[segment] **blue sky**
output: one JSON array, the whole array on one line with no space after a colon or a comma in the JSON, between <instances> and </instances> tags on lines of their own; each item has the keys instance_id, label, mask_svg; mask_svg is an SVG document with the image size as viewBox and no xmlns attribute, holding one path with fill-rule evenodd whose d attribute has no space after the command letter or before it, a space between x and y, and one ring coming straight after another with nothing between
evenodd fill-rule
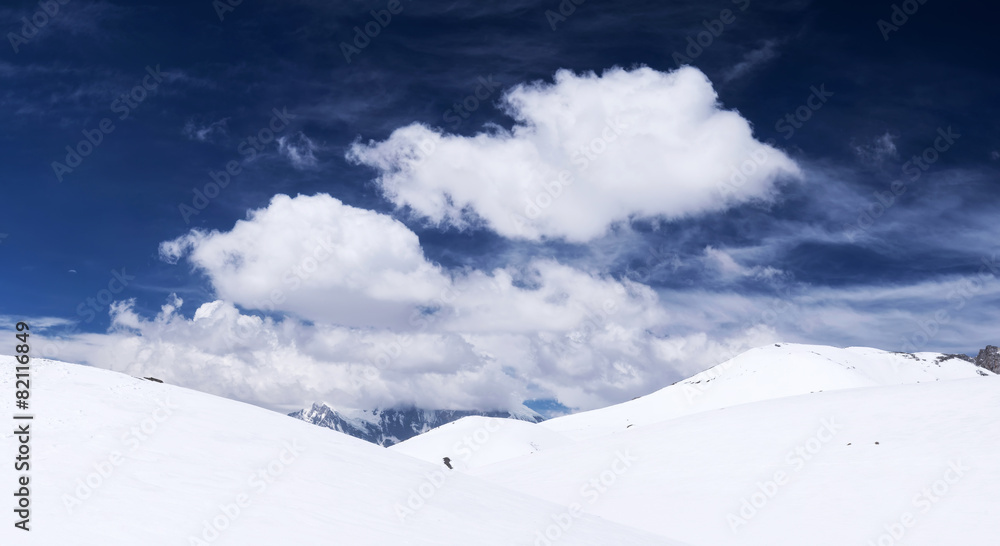
<instances>
[{"instance_id":1,"label":"blue sky","mask_svg":"<svg viewBox=\"0 0 1000 546\"><path fill-rule=\"evenodd\" d=\"M970 352L998 339L997 220L1000 160L993 8L976 3L784 2L534 2L244 2L228 10L211 1L124 3L71 0L49 16L37 2L7 2L0 12L8 41L0 58L4 198L0 202L0 316L32 320L51 343L39 349L49 356L158 378L270 407L291 409L321 399L336 405L502 406L528 399L575 408L597 407L649 392L753 346L778 340L902 350ZM508 220L536 166L549 183L562 166L577 176L522 232ZM746 186L723 188L731 171L765 149ZM567 148L574 138L593 149L592 135L605 135L592 157ZM367 24L374 38L356 39Z\"/></svg>"}]
</instances>

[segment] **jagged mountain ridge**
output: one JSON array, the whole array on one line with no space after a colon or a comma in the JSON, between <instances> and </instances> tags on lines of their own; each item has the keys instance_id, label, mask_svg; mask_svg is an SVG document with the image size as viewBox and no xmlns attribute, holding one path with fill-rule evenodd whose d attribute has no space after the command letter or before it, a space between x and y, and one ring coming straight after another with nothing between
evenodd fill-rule
<instances>
[{"instance_id":1,"label":"jagged mountain ridge","mask_svg":"<svg viewBox=\"0 0 1000 546\"><path fill-rule=\"evenodd\" d=\"M994 373L1000 374L1000 348L993 345L987 345L985 348L980 350L975 358L969 356L965 354L947 354L942 356L952 358L958 358L974 364L979 367L990 371Z\"/></svg>"},{"instance_id":2,"label":"jagged mountain ridge","mask_svg":"<svg viewBox=\"0 0 1000 546\"><path fill-rule=\"evenodd\" d=\"M290 413L289 416L320 426L338 431L384 447L388 447L443 425L465 417L474 416L515 419L536 423L543 421L543 417L526 407L516 412L501 410L486 411L474 410L431 410L416 408L395 408L368 410L338 410L324 403L314 403L311 408Z\"/></svg>"}]
</instances>

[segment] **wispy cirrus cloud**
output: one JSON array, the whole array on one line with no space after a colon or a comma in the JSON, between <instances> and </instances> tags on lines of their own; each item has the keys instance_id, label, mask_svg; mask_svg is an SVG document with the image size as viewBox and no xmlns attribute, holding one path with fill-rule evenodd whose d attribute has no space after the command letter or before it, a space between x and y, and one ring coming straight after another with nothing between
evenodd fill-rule
<instances>
[{"instance_id":1,"label":"wispy cirrus cloud","mask_svg":"<svg viewBox=\"0 0 1000 546\"><path fill-rule=\"evenodd\" d=\"M204 142L221 141L228 137L228 122L230 118L222 118L222 119L204 124L198 123L194 120L188 120L185 124L182 130L183 134L188 138L195 141Z\"/></svg>"},{"instance_id":2,"label":"wispy cirrus cloud","mask_svg":"<svg viewBox=\"0 0 1000 546\"><path fill-rule=\"evenodd\" d=\"M723 82L727 83L745 76L758 67L778 57L778 48L779 42L776 40L766 40L761 46L748 52L743 56L742 60L723 72Z\"/></svg>"},{"instance_id":3,"label":"wispy cirrus cloud","mask_svg":"<svg viewBox=\"0 0 1000 546\"><path fill-rule=\"evenodd\" d=\"M314 154L318 149L317 145L301 131L291 135L286 135L282 136L277 139L279 153L288 160L293 167L299 170L303 170L313 168L317 166L317 159Z\"/></svg>"}]
</instances>

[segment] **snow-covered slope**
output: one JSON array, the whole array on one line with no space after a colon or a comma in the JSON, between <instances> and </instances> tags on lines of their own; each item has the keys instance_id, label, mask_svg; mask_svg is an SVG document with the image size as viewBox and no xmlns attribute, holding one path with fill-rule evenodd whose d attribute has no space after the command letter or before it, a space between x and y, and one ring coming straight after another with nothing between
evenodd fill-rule
<instances>
[{"instance_id":1,"label":"snow-covered slope","mask_svg":"<svg viewBox=\"0 0 1000 546\"><path fill-rule=\"evenodd\" d=\"M33 359L31 406L31 532L15 530L10 507L0 532L0 544L74 545L217 545L332 544L358 545L437 544L535 544L539 533L559 534L561 544L664 544L666 539L568 510L567 506L554 504L399 454L357 439L249 405L99 369ZM10 420L0 435L4 457L0 479L9 496L15 487L13 427ZM7 420L13 413L13 358L0 356L0 391Z\"/></svg>"},{"instance_id":2,"label":"snow-covered slope","mask_svg":"<svg viewBox=\"0 0 1000 546\"><path fill-rule=\"evenodd\" d=\"M391 447L390 449L425 461L440 463L446 456L454 469L463 471L481 467L505 460L572 443L570 439L561 434L525 421L509 419L478 417L466 417Z\"/></svg>"},{"instance_id":3,"label":"snow-covered slope","mask_svg":"<svg viewBox=\"0 0 1000 546\"><path fill-rule=\"evenodd\" d=\"M32 532L13 529L13 514L0 532L0 544L97 545L443 544L602 545L686 544L697 545L993 545L1000 534L1000 468L994 463L1000 450L1000 378L965 361L932 354L901 355L868 349L840 349L784 344L755 350L693 378L631 402L542 423L475 417L465 418L388 449L253 406L94 368L34 360L31 398ZM13 393L13 358L0 356L0 392ZM10 425L0 436L3 450L12 460L16 438ZM6 489L15 488L15 472L8 460L0 474ZM14 413L12 395L2 397L5 416ZM445 455L456 469L444 468Z\"/></svg>"},{"instance_id":4,"label":"snow-covered slope","mask_svg":"<svg viewBox=\"0 0 1000 546\"><path fill-rule=\"evenodd\" d=\"M1000 468L994 463L1000 450L1000 378L963 359L931 353L909 355L866 349L781 344L755 349L681 383L623 404L535 424L524 423L496 433L480 432L487 422L463 420L394 446L393 450L433 462L472 443L477 448L458 470L558 504L580 503L584 511L623 524L704 546L735 545L785 546L858 544L866 546L962 544L968 546L994 545L999 534Z\"/></svg>"},{"instance_id":5,"label":"snow-covered slope","mask_svg":"<svg viewBox=\"0 0 1000 546\"><path fill-rule=\"evenodd\" d=\"M592 438L699 412L780 397L851 388L911 384L951 379L972 378L992 374L965 360L935 353L895 353L869 348L838 348L784 343L752 349L730 360L687 379L648 395L617 405L544 421L541 426L576 439Z\"/></svg>"},{"instance_id":6,"label":"snow-covered slope","mask_svg":"<svg viewBox=\"0 0 1000 546\"><path fill-rule=\"evenodd\" d=\"M993 546L1000 535L1000 468L995 461L1000 449L1000 379L994 376L886 387L851 389L781 398L695 414L543 451L470 471L500 485L561 504L580 499L586 511L611 520L706 546L812 546L876 545L938 546L942 545Z\"/></svg>"}]
</instances>

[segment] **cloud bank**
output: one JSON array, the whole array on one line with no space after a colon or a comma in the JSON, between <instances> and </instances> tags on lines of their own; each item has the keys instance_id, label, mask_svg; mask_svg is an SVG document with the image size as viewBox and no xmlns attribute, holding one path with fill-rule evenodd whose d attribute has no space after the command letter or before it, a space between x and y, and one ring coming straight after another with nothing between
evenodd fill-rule
<instances>
[{"instance_id":1,"label":"cloud bank","mask_svg":"<svg viewBox=\"0 0 1000 546\"><path fill-rule=\"evenodd\" d=\"M517 264L447 268L429 258L417 234L393 216L349 205L327 194L278 196L225 231L193 230L159 246L163 260L189 266L206 280L214 299L191 309L173 295L154 317L143 317L128 300L111 306L111 329L105 334L48 335L40 354L118 370L286 411L317 401L357 408L415 405L426 408L507 409L531 399L553 399L571 408L592 409L648 393L756 346L777 341L834 342L908 350L963 349L992 340L1000 291L996 250L935 280L896 280L875 286L814 287L795 281L795 262L777 258L806 243L844 244L838 223L823 215L849 214L868 197L810 169L809 219L768 223L768 234L693 245L679 228L662 240L664 251L647 256L643 274L632 275L639 230L608 228L639 218L680 224L748 203L776 199L783 179L800 177L800 168L781 152L754 139L748 121L721 108L706 77L691 67L666 74L644 68L592 74L557 73L553 82L518 86L501 99L515 126L464 137L419 125L402 126L385 141L353 145L350 157L377 170L377 185L391 202L440 227L488 228L516 243ZM961 228L923 221L946 248L962 238ZM305 141L284 141L288 160L307 157L299 152ZM649 271L693 279L654 285ZM890 216L869 229L873 239L896 225ZM995 238L962 243L969 250L995 249ZM582 259L559 261L555 248L570 248ZM734 222L736 232L754 226L745 218ZM896 215L920 213L898 207ZM53 332L64 323L49 320Z\"/></svg>"}]
</instances>

